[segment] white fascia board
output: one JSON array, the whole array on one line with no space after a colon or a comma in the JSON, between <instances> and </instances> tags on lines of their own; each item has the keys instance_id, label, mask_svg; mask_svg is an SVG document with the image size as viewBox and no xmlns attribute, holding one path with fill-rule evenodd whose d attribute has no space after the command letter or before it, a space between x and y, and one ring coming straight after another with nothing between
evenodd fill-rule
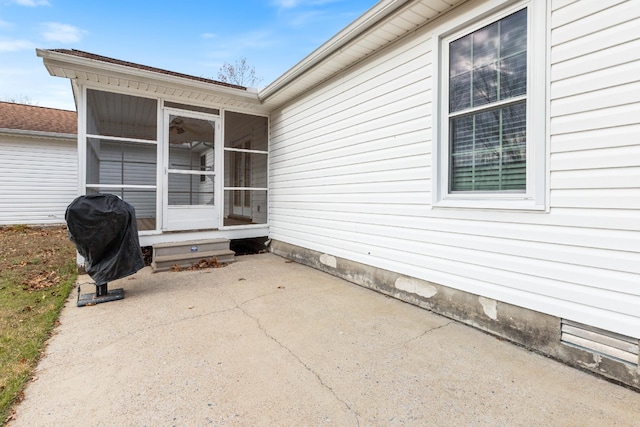
<instances>
[{"instance_id":1,"label":"white fascia board","mask_svg":"<svg viewBox=\"0 0 640 427\"><path fill-rule=\"evenodd\" d=\"M47 139L65 140L72 141L77 141L77 134L60 133L52 132L39 131L18 129L0 128L0 135L7 135L28 138L33 137Z\"/></svg>"},{"instance_id":2,"label":"white fascia board","mask_svg":"<svg viewBox=\"0 0 640 427\"><path fill-rule=\"evenodd\" d=\"M142 82L156 84L160 82L174 88L186 88L191 91L196 90L206 93L213 93L254 103L259 105L258 95L253 91L237 89L211 83L207 83L183 77L170 75L118 64L114 64L93 59L81 57L43 49L36 49L37 56L41 57L48 71L53 76L69 78L67 76L55 74L54 68L67 68L76 71L99 74L111 75L115 77L120 76L129 79L134 78Z\"/></svg>"},{"instance_id":3,"label":"white fascia board","mask_svg":"<svg viewBox=\"0 0 640 427\"><path fill-rule=\"evenodd\" d=\"M412 0L382 0L366 12L363 15L326 42L266 87L259 92L260 101L264 102L268 99L300 77L319 63L354 40L369 29L382 21L405 4Z\"/></svg>"}]
</instances>

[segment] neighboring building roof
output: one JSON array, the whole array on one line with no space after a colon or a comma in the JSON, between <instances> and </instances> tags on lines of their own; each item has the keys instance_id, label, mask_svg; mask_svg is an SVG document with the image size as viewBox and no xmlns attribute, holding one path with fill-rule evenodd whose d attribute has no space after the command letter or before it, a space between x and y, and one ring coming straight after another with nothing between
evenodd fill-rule
<instances>
[{"instance_id":1,"label":"neighboring building roof","mask_svg":"<svg viewBox=\"0 0 640 427\"><path fill-rule=\"evenodd\" d=\"M169 75L212 84L243 90L247 90L247 88L243 86L222 82L214 80L171 71L130 62L99 55L74 49L48 49L48 51L61 53L98 61L135 68L142 70Z\"/></svg>"},{"instance_id":2,"label":"neighboring building roof","mask_svg":"<svg viewBox=\"0 0 640 427\"><path fill-rule=\"evenodd\" d=\"M6 129L66 134L77 134L77 113L74 111L63 110L8 102L0 102L0 129Z\"/></svg>"}]
</instances>

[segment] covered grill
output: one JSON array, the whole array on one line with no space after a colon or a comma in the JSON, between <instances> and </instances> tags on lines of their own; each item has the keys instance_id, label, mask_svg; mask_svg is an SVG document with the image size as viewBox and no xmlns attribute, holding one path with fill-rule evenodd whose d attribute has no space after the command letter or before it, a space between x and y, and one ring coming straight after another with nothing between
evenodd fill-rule
<instances>
[{"instance_id":1,"label":"covered grill","mask_svg":"<svg viewBox=\"0 0 640 427\"><path fill-rule=\"evenodd\" d=\"M94 280L96 287L96 293L79 296L78 306L90 305L124 298L124 291L120 289L108 291L107 286L108 282L133 274L145 266L139 242L134 207L113 194L94 194L77 197L67 208L65 216L70 240L75 243L78 253L84 257L86 273Z\"/></svg>"}]
</instances>

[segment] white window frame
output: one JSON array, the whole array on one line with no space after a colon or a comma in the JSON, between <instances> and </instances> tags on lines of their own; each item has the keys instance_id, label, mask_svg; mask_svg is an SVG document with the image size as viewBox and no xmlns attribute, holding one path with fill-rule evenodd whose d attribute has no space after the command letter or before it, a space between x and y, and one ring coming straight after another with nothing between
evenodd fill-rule
<instances>
[{"instance_id":1,"label":"white window frame","mask_svg":"<svg viewBox=\"0 0 640 427\"><path fill-rule=\"evenodd\" d=\"M547 164L548 138L547 133L548 65L547 50L547 19L546 4L545 0L513 1L503 1L476 2L458 13L454 18L436 28L433 35L433 55L434 59L433 74L434 80L433 103L434 107L433 122L434 135L433 154L433 194L432 207L437 208L455 208L541 210L546 210ZM449 133L449 43L501 19L524 8L528 8L527 17L527 107L526 178L526 192L481 192L453 193L449 191L449 156L450 152Z\"/></svg>"}]
</instances>

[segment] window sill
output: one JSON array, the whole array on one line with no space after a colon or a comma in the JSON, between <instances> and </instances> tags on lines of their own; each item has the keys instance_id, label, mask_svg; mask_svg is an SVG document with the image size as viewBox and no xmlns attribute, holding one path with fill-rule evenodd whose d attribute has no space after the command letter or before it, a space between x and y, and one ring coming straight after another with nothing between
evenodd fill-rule
<instances>
[{"instance_id":1,"label":"window sill","mask_svg":"<svg viewBox=\"0 0 640 427\"><path fill-rule=\"evenodd\" d=\"M532 199L512 199L488 198L448 198L433 203L432 207L435 209L472 209L487 210L530 211L543 212L547 209L544 204L537 203Z\"/></svg>"}]
</instances>

